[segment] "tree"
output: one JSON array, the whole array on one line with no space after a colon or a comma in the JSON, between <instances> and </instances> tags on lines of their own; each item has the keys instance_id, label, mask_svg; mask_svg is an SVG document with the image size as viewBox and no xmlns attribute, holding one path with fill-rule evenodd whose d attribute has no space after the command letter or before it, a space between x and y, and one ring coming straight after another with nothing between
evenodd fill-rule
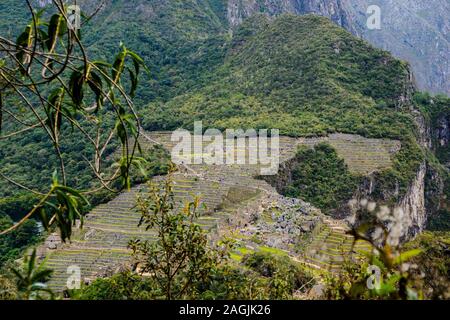
<instances>
[{"instance_id":1,"label":"tree","mask_svg":"<svg viewBox=\"0 0 450 320\"><path fill-rule=\"evenodd\" d=\"M194 220L199 216L200 200L197 196L192 202L187 202L183 209L176 208L174 202L172 180L169 174L160 191L159 186L153 183L149 184L148 197L138 197L137 208L142 215L139 226L145 226L146 230L155 229L157 233L157 241L143 241L137 240L130 242L129 247L133 250L134 265L133 269L141 274L147 274L157 283L163 297L169 300L193 296L197 284L207 279L214 267L218 265L226 257L229 245L225 242L222 250L214 250L209 247L207 235Z\"/></svg>"},{"instance_id":2,"label":"tree","mask_svg":"<svg viewBox=\"0 0 450 320\"><path fill-rule=\"evenodd\" d=\"M292 182L284 187L283 193L290 197L301 198L313 204L328 213L332 213L338 210L343 203L351 198L358 185L359 179L357 176L351 174L343 159L339 157L335 149L327 143L320 143L311 149L306 147L300 148L295 156L296 164L292 171Z\"/></svg>"},{"instance_id":3,"label":"tree","mask_svg":"<svg viewBox=\"0 0 450 320\"><path fill-rule=\"evenodd\" d=\"M15 42L0 35L0 140L7 140L29 132L44 132L46 141L51 144L58 163L50 190L46 194L17 181L0 172L0 176L10 183L35 195L40 199L22 220L9 229L0 231L0 236L13 231L34 215L41 212L46 228L56 225L60 229L63 242L71 236L72 227L78 219L82 220L82 206L86 204L85 197L103 189L118 193L124 188L130 188L130 167L141 165L142 159L136 156L140 126L132 100L135 93L141 68L147 69L139 56L121 44L119 52L112 63L90 60L81 40L81 30L70 23L68 11L69 7L61 0L55 0L48 8L36 11L31 2L26 0L32 19ZM70 161L64 155L64 150L71 141L70 136L77 131L90 146L83 149L90 154L82 157L101 185L88 190L74 190L67 178L67 166ZM116 142L121 145L122 152L115 167L105 167L106 151ZM93 17L82 15L81 27Z\"/></svg>"}]
</instances>

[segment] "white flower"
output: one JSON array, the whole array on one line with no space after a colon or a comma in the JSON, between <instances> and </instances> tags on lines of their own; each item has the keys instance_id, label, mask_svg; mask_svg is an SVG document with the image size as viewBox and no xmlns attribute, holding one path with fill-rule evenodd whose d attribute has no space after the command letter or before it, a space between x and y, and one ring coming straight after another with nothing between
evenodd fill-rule
<instances>
[{"instance_id":1,"label":"white flower","mask_svg":"<svg viewBox=\"0 0 450 320\"><path fill-rule=\"evenodd\" d=\"M401 238L404 232L404 228L401 221L397 220L395 220L389 225L388 230L389 228L389 234L387 240L388 244L392 246L398 246L400 242L400 238Z\"/></svg>"},{"instance_id":2,"label":"white flower","mask_svg":"<svg viewBox=\"0 0 450 320\"><path fill-rule=\"evenodd\" d=\"M390 246L394 247L398 246L400 241L399 240L401 239L394 237L393 238L390 234L387 239L387 242Z\"/></svg>"},{"instance_id":3,"label":"white flower","mask_svg":"<svg viewBox=\"0 0 450 320\"><path fill-rule=\"evenodd\" d=\"M393 214L396 221L400 221L403 220L404 214L404 212L402 208L395 208Z\"/></svg>"},{"instance_id":4,"label":"white flower","mask_svg":"<svg viewBox=\"0 0 450 320\"><path fill-rule=\"evenodd\" d=\"M390 209L386 206L381 206L379 211L377 213L377 218L381 221L387 221L389 218L390 213Z\"/></svg>"},{"instance_id":5,"label":"white flower","mask_svg":"<svg viewBox=\"0 0 450 320\"><path fill-rule=\"evenodd\" d=\"M355 208L357 204L357 200L355 199L351 199L348 203L349 206L353 208L354 206Z\"/></svg>"},{"instance_id":6,"label":"white flower","mask_svg":"<svg viewBox=\"0 0 450 320\"><path fill-rule=\"evenodd\" d=\"M409 263L403 263L401 266L401 272L408 272L411 266Z\"/></svg>"},{"instance_id":7,"label":"white flower","mask_svg":"<svg viewBox=\"0 0 450 320\"><path fill-rule=\"evenodd\" d=\"M383 233L383 229L381 227L377 227L373 233L372 232L372 236L373 240L382 240Z\"/></svg>"},{"instance_id":8,"label":"white flower","mask_svg":"<svg viewBox=\"0 0 450 320\"><path fill-rule=\"evenodd\" d=\"M376 202L369 202L367 206L367 210L370 212L373 212L376 208L377 205Z\"/></svg>"},{"instance_id":9,"label":"white flower","mask_svg":"<svg viewBox=\"0 0 450 320\"><path fill-rule=\"evenodd\" d=\"M363 199L360 201L360 205L363 207L366 207L368 203L368 200L367 199Z\"/></svg>"},{"instance_id":10,"label":"white flower","mask_svg":"<svg viewBox=\"0 0 450 320\"><path fill-rule=\"evenodd\" d=\"M349 217L348 216L347 220L350 225L354 225L356 221L356 215L353 215Z\"/></svg>"}]
</instances>

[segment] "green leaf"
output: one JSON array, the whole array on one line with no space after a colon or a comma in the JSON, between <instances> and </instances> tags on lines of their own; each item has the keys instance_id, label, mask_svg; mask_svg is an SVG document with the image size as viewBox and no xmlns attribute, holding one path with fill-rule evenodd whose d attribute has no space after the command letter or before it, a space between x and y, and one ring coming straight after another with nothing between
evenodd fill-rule
<instances>
[{"instance_id":1,"label":"green leaf","mask_svg":"<svg viewBox=\"0 0 450 320\"><path fill-rule=\"evenodd\" d=\"M129 72L130 76L131 84L130 92L129 93L130 97L134 98L136 90L138 85L138 81L137 74L136 74L129 68L127 68Z\"/></svg>"},{"instance_id":2,"label":"green leaf","mask_svg":"<svg viewBox=\"0 0 450 320\"><path fill-rule=\"evenodd\" d=\"M97 107L96 110L97 111L102 107L103 103L103 84L102 80L98 74L92 71L91 71L89 75L88 84L94 94L95 94L96 98Z\"/></svg>"},{"instance_id":3,"label":"green leaf","mask_svg":"<svg viewBox=\"0 0 450 320\"><path fill-rule=\"evenodd\" d=\"M19 64L19 69L21 73L21 74L25 75L26 74L26 70L24 66L23 65L26 61L27 54L24 49L27 49L30 47L32 39L32 30L31 26L27 26L22 34L17 38L16 45L19 47L23 48L23 49L19 49L17 53L16 52L16 57L21 64Z\"/></svg>"},{"instance_id":4,"label":"green leaf","mask_svg":"<svg viewBox=\"0 0 450 320\"><path fill-rule=\"evenodd\" d=\"M54 137L58 136L60 131L62 120L62 103L64 95L64 88L60 88L53 90L48 99L48 103L46 107L47 119L46 123L49 128L53 133Z\"/></svg>"},{"instance_id":5,"label":"green leaf","mask_svg":"<svg viewBox=\"0 0 450 320\"><path fill-rule=\"evenodd\" d=\"M46 210L44 209L46 208L41 208L40 213L41 223L42 221L43 226L45 229L46 230L50 229L49 228L49 223Z\"/></svg>"},{"instance_id":6,"label":"green leaf","mask_svg":"<svg viewBox=\"0 0 450 320\"><path fill-rule=\"evenodd\" d=\"M32 253L30 257L28 257L28 276L30 278L33 271L35 267L36 257L36 249L33 249Z\"/></svg>"},{"instance_id":7,"label":"green leaf","mask_svg":"<svg viewBox=\"0 0 450 320\"><path fill-rule=\"evenodd\" d=\"M73 103L78 107L82 105L83 100L84 96L83 87L84 82L83 75L80 71L74 71L71 76L70 78L69 87Z\"/></svg>"},{"instance_id":8,"label":"green leaf","mask_svg":"<svg viewBox=\"0 0 450 320\"><path fill-rule=\"evenodd\" d=\"M133 60L136 69L136 73L138 74L139 68L139 66L142 66L147 73L150 73L150 71L148 68L145 64L143 59L133 51L127 50L128 55L130 55Z\"/></svg>"},{"instance_id":9,"label":"green leaf","mask_svg":"<svg viewBox=\"0 0 450 320\"><path fill-rule=\"evenodd\" d=\"M400 254L399 256L394 259L393 264L396 265L406 262L411 259L419 255L423 252L421 249L414 249Z\"/></svg>"},{"instance_id":10,"label":"green leaf","mask_svg":"<svg viewBox=\"0 0 450 320\"><path fill-rule=\"evenodd\" d=\"M10 269L13 274L20 280L18 281L23 281L24 279L24 278L20 271L14 268L12 268Z\"/></svg>"},{"instance_id":11,"label":"green leaf","mask_svg":"<svg viewBox=\"0 0 450 320\"><path fill-rule=\"evenodd\" d=\"M3 94L0 90L0 133L2 132L3 118ZM0 61L0 68L1 66L1 59Z\"/></svg>"},{"instance_id":12,"label":"green leaf","mask_svg":"<svg viewBox=\"0 0 450 320\"><path fill-rule=\"evenodd\" d=\"M55 187L59 185L58 181L58 177L57 170L54 170L53 174L52 175L52 179L53 187Z\"/></svg>"},{"instance_id":13,"label":"green leaf","mask_svg":"<svg viewBox=\"0 0 450 320\"><path fill-rule=\"evenodd\" d=\"M116 56L115 61L113 65L112 72L112 77L113 81L119 82L118 81L123 71L125 61L126 53L127 52L123 51Z\"/></svg>"},{"instance_id":14,"label":"green leaf","mask_svg":"<svg viewBox=\"0 0 450 320\"><path fill-rule=\"evenodd\" d=\"M47 48L49 51L53 49L60 34L61 25L62 25L64 20L61 14L54 14L51 18L48 27L48 35Z\"/></svg>"}]
</instances>

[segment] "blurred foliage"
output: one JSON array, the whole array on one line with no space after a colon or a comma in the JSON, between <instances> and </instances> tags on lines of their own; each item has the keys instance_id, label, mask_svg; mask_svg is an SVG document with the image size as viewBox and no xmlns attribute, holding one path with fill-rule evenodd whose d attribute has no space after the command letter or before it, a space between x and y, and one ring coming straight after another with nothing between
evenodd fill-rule
<instances>
[{"instance_id":1,"label":"blurred foliage","mask_svg":"<svg viewBox=\"0 0 450 320\"><path fill-rule=\"evenodd\" d=\"M327 281L327 287L324 298L331 299L418 299L433 299L448 300L450 296L449 272L450 268L450 236L448 232L425 232L412 241L401 246L397 251L398 256L390 267L380 259L380 255L386 254L387 247L377 253L369 254L366 260L355 263L351 261L347 261L342 272L337 276L328 276ZM378 267L380 271L378 288L368 289L368 278L373 277L371 283L376 285L376 277L373 266Z\"/></svg>"},{"instance_id":2,"label":"blurred foliage","mask_svg":"<svg viewBox=\"0 0 450 320\"><path fill-rule=\"evenodd\" d=\"M373 255L370 262L350 263L344 264L343 269L338 277L329 276L326 281L326 289L323 298L331 300L412 300L423 299L421 292L417 292L417 286L420 281L418 278L413 278L411 274L407 272L401 272L395 269L388 268ZM379 275L379 280L376 280L377 275L373 272L372 266L376 266L381 271ZM374 288L369 289L368 283L373 276L373 282Z\"/></svg>"},{"instance_id":3,"label":"blurred foliage","mask_svg":"<svg viewBox=\"0 0 450 320\"><path fill-rule=\"evenodd\" d=\"M424 297L427 299L439 299L446 300L450 299L450 232L425 232L412 241L407 243L404 247L407 250L418 249L424 250L422 254L412 259L411 263L417 265L416 274L423 277L423 287Z\"/></svg>"},{"instance_id":4,"label":"blurred foliage","mask_svg":"<svg viewBox=\"0 0 450 320\"><path fill-rule=\"evenodd\" d=\"M49 281L53 271L45 267L45 261L40 263L39 262L36 255L36 250L34 249L30 254L26 254L23 260L23 264L21 268L12 268L11 271L14 276L17 290L17 299L22 300L33 300L54 299L54 293L48 287L46 283Z\"/></svg>"},{"instance_id":5,"label":"blurred foliage","mask_svg":"<svg viewBox=\"0 0 450 320\"><path fill-rule=\"evenodd\" d=\"M351 219L356 222L348 233L354 237L352 251L357 241L365 241L371 245L371 250L362 252L363 258L358 258L352 255L347 256L342 270L336 274L331 274L326 277L326 289L323 296L328 299L352 299L401 300L411 300L424 299L422 275L416 272L418 266L411 263L412 259L419 257L423 254L424 248L418 248L406 249L401 240L408 236L408 230L404 227L408 219L400 208L391 209L384 205L362 199L359 203L353 202L352 207L355 216Z\"/></svg>"}]
</instances>

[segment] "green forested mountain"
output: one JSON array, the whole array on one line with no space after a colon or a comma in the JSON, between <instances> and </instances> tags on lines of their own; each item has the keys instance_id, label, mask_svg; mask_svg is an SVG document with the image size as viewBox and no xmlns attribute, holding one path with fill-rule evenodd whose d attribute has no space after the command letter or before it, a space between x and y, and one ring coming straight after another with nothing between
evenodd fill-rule
<instances>
[{"instance_id":1,"label":"green forested mountain","mask_svg":"<svg viewBox=\"0 0 450 320\"><path fill-rule=\"evenodd\" d=\"M82 36L86 47L92 56L112 62L120 42L141 55L150 70L150 75L141 80L135 103L143 111L149 101L166 100L193 87L201 77L208 77L208 72L214 68L215 64L223 59L224 28L223 13L224 8L220 6L220 1L193 1L136 1L132 2L109 1L95 18L82 29ZM3 173L32 188L41 189L49 185L51 175L57 159L49 142L45 140L45 132L38 132L17 136L8 141L0 141L0 163ZM67 135L67 143L70 147L62 151L64 158L70 162L68 173L72 185L82 189L87 188L95 177L89 171L83 157L89 147L77 132ZM0 3L0 29L3 34L7 34L14 40L31 20L26 6L18 6L16 1L7 1ZM3 179L4 188L0 191L1 201L0 212L10 214L22 202L26 208L30 203L30 197ZM86 14L91 14L99 3L98 1L79 1ZM110 155L115 149L106 150ZM17 201L20 194L24 201ZM72 132L68 125L65 130ZM14 217L21 216L17 212Z\"/></svg>"},{"instance_id":2,"label":"green forested mountain","mask_svg":"<svg viewBox=\"0 0 450 320\"><path fill-rule=\"evenodd\" d=\"M400 150L384 150L392 162L388 169L372 171L369 177L350 173L346 164L333 147L326 144L298 150L296 157L301 163L292 169L292 181L284 187L284 195L304 199L330 216L335 209L348 202L364 183L370 184L370 200L395 205L402 201L408 206L412 197L428 209L425 215L437 214L439 218L431 226L437 230L448 230L448 177L449 149L448 122L450 98L416 92L408 62L395 59L389 52L375 48L323 17L311 15L299 16L282 14L276 17L256 13L238 25L230 27L227 17L227 0L142 0L130 1L110 0L90 22L82 27L82 38L89 55L112 62L120 43L142 56L150 71L141 81L134 101L143 128L149 131L162 131L180 128L192 129L194 121L203 121L204 128L280 129L282 136L309 138L325 137L335 133L357 135L367 138L395 140L401 144ZM46 193L58 160L44 131L31 131L0 142L0 173L34 190ZM89 146L81 134L67 124L62 125L65 147L60 151L67 164L68 185L83 191L97 182L85 161ZM0 176L0 230L8 228L36 203L36 197ZM37 226L33 219L10 235L0 237L0 265L8 260L16 259L24 248L39 241ZM30 18L25 6L17 6L15 0L4 0L0 5L0 32L15 39ZM149 177L167 172L167 153L158 147L145 155ZM116 240L126 242L126 237L107 230L110 208L100 207L101 224L96 235L105 237L94 243L100 246L109 245L105 239L113 233ZM104 166L111 167L118 142L107 148ZM331 229L319 230L339 239L345 239L340 226L331 225ZM93 206L112 197L111 193L90 195ZM256 268L267 256L256 256L243 261ZM112 221L122 226L131 222L114 211ZM96 0L79 1L88 13L95 9ZM202 181L196 178L178 181L180 188ZM113 118L104 112L105 125L113 126ZM143 176L133 171L134 183L141 183ZM299 280L289 278L290 288L298 288ZM272 277L262 273L261 288ZM4 129L11 129L10 118L6 114ZM108 280L98 286L109 286ZM290 271L298 267L288 264ZM248 252L244 245L240 253ZM282 263L286 253L281 251Z\"/></svg>"},{"instance_id":3,"label":"green forested mountain","mask_svg":"<svg viewBox=\"0 0 450 320\"><path fill-rule=\"evenodd\" d=\"M308 136L325 134L336 131L362 134L366 136L398 138L406 133L401 129L412 129L411 120L402 97L412 93L409 89L407 64L393 58L387 53L374 48L333 24L327 19L314 16L282 16L272 21L264 15L252 17L236 30L228 47L224 63L205 81L199 83L186 94L177 97L162 107L172 118L167 119L164 113L159 122L157 117L162 114L144 114L145 124L149 129L159 129L165 126L175 128L180 125L191 125L194 114L197 120L204 120L209 125L222 128L239 126L272 127L280 128L283 134ZM158 107L158 103L149 107Z\"/></svg>"},{"instance_id":4,"label":"green forested mountain","mask_svg":"<svg viewBox=\"0 0 450 320\"><path fill-rule=\"evenodd\" d=\"M393 58L386 52L374 48L331 23L328 19L315 16L304 16L284 15L272 21L264 15L257 15L244 22L235 32L229 46L224 62L210 77L207 82L165 103L159 102L151 103L147 109L159 111L143 113L143 126L150 130L172 129L182 126L190 128L194 120L203 120L206 126L221 128L279 128L282 134L297 136L321 136L336 132L358 134L368 137L397 139L403 142L403 149L398 155L394 169L384 173L385 177L381 178L389 188L399 182L403 193L423 158L416 141L418 133L411 110L415 108L412 101L413 89L409 79L409 70L407 64Z\"/></svg>"},{"instance_id":5,"label":"green forested mountain","mask_svg":"<svg viewBox=\"0 0 450 320\"><path fill-rule=\"evenodd\" d=\"M264 15L253 16L231 32L228 26L225 1L213 0L190 0L186 1L110 1L83 30L83 39L89 51L96 56L111 60L120 41L141 55L150 69L150 75L141 82L135 102L138 107L144 128L150 130L163 130L191 126L194 120L203 120L206 126L221 128L234 127L279 128L283 134L298 136L321 136L335 132L359 134L368 137L397 139L403 142L402 151L398 154L394 169L386 173L381 180L391 187L398 182L404 191L423 158L417 143L418 135L411 110L415 108L412 99L413 92L408 65L358 39L325 18L309 16L284 15L274 20ZM48 183L51 165L56 161L42 135L34 134L15 137L13 144L0 145L2 172L13 176L35 188L40 188ZM72 161L69 171L74 186L85 188L92 179L82 159L85 143L74 134L69 138L71 147L62 153ZM18 35L20 23L25 24L26 8L17 7L14 1L2 1L0 29ZM5 185L1 192L3 203L17 202L17 189L2 180ZM86 1L80 4L88 12L95 7L96 1ZM15 150L14 145L21 145L21 150Z\"/></svg>"}]
</instances>

